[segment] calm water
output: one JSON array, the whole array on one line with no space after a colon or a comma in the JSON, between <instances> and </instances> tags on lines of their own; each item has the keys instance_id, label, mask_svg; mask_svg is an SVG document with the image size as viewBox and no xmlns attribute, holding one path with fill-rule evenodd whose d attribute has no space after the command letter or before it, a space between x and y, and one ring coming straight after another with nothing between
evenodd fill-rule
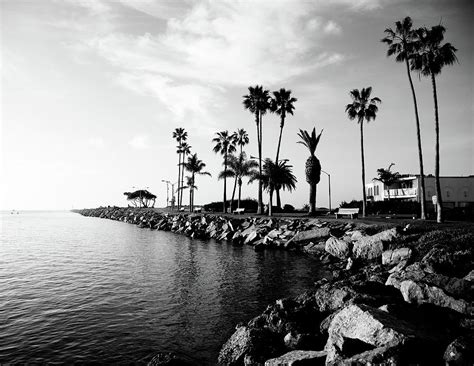
<instances>
[{"instance_id":1,"label":"calm water","mask_svg":"<svg viewBox=\"0 0 474 366\"><path fill-rule=\"evenodd\" d=\"M152 231L124 223L95 218L88 218L70 212L26 212L19 215L1 214L0 263L0 363L72 363L91 362L127 364L145 362L157 351L173 351L197 365L214 365L221 345L232 333L235 325L257 315L271 302L278 298L299 293L321 276L316 262L292 253L282 252L255 253L251 247L235 248L225 243L195 240L171 233Z\"/></svg>"}]
</instances>

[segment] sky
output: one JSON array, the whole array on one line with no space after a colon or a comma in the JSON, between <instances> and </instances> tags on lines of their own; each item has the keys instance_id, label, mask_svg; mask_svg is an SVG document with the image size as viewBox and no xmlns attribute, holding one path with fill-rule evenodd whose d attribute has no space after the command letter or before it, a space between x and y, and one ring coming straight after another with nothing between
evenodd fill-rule
<instances>
[{"instance_id":1,"label":"sky","mask_svg":"<svg viewBox=\"0 0 474 366\"><path fill-rule=\"evenodd\" d=\"M287 88L297 100L294 115L287 118L283 134L280 158L288 159L298 180L296 191L282 194L282 202L299 208L309 201L309 185L305 182L304 165L309 153L298 141L297 130L324 130L316 153L324 170L331 175L332 206L337 207L342 200L361 199L362 194L359 127L356 122L348 119L344 111L351 89L373 86L372 94L382 100L376 120L364 126L366 183L376 176L376 169L396 163L392 169L404 173L419 172L413 106L405 67L386 56L386 45L380 42L386 28L407 16L412 17L415 27L443 24L447 29L444 40L456 46L459 63L445 68L437 79L441 147L440 156L441 176L464 176L474 174L473 22L473 3L469 0L276 0L272 1L248 0L0 0L1 24L1 112L1 162L0 171L1 209L65 209L127 204L123 192L146 187L157 196L157 207L166 205L166 186L161 180L177 181L178 158L172 132L177 127L185 127L189 136L188 141L213 177L198 176L195 204L222 200L223 183L216 178L222 167L222 157L213 153L211 140L217 131L247 129L251 143L245 149L249 155L257 155L256 130L253 116L243 108L242 99L249 86L260 85L271 91ZM434 173L434 121L433 98L430 80L413 75L420 111L425 174ZM263 119L263 156L275 158L280 118L268 113ZM328 177L322 174L318 187L317 206L328 207ZM257 186L244 183L242 196L257 198Z\"/></svg>"}]
</instances>

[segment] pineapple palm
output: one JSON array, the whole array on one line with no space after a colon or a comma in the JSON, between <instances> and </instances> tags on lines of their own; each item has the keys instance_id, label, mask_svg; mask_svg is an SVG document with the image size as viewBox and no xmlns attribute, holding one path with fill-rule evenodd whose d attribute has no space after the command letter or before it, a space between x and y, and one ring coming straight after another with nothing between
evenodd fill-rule
<instances>
[{"instance_id":1,"label":"pineapple palm","mask_svg":"<svg viewBox=\"0 0 474 366\"><path fill-rule=\"evenodd\" d=\"M307 147L310 153L310 155L305 164L305 168L306 182L310 185L309 206L309 215L314 215L316 212L316 187L320 180L321 170L321 165L319 159L315 155L315 151L318 145L321 135L323 131L321 131L317 137L315 128L313 128L311 135L307 131L300 129L298 135L300 138L302 140L297 142Z\"/></svg>"}]
</instances>

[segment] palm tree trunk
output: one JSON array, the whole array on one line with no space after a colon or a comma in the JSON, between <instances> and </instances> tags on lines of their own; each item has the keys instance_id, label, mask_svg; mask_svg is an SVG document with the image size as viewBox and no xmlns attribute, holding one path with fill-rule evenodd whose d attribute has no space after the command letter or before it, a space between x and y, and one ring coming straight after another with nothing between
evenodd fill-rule
<instances>
[{"instance_id":1,"label":"palm tree trunk","mask_svg":"<svg viewBox=\"0 0 474 366\"><path fill-rule=\"evenodd\" d=\"M419 116L418 112L417 101L414 87L409 67L408 59L406 57L406 66L409 80L413 98L415 112L416 122L417 141L418 149L418 153L420 176L420 185L418 189L418 196L420 200L421 210L421 219L424 220L426 219L425 204L425 189L424 170L422 148L421 137Z\"/></svg>"},{"instance_id":2,"label":"palm tree trunk","mask_svg":"<svg viewBox=\"0 0 474 366\"><path fill-rule=\"evenodd\" d=\"M444 217L443 219L442 200L442 195L440 185L440 176L439 139L439 124L438 105L437 96L436 83L434 74L431 74L435 111L435 130L436 134L435 157L435 178L437 201L437 222L442 224Z\"/></svg>"},{"instance_id":3,"label":"palm tree trunk","mask_svg":"<svg viewBox=\"0 0 474 366\"><path fill-rule=\"evenodd\" d=\"M241 187L242 183L240 179L239 180L238 184L239 186L238 197L238 201L237 208L240 209L241 193Z\"/></svg>"},{"instance_id":4,"label":"palm tree trunk","mask_svg":"<svg viewBox=\"0 0 474 366\"><path fill-rule=\"evenodd\" d=\"M226 213L226 181L227 163L227 151L224 156L225 169L224 170L224 185L223 202L223 213Z\"/></svg>"},{"instance_id":5,"label":"palm tree trunk","mask_svg":"<svg viewBox=\"0 0 474 366\"><path fill-rule=\"evenodd\" d=\"M366 217L366 201L365 180L365 164L364 153L363 132L363 120L361 120L360 122L359 120L360 126L361 146L361 154L362 174L362 182L363 198L362 217Z\"/></svg>"},{"instance_id":6,"label":"palm tree trunk","mask_svg":"<svg viewBox=\"0 0 474 366\"><path fill-rule=\"evenodd\" d=\"M180 206L180 199L179 201L180 193L180 187L181 169L181 153L179 153L178 156L179 156L178 169L178 178L177 185L178 183L177 193L178 195L177 206L179 212Z\"/></svg>"},{"instance_id":7,"label":"palm tree trunk","mask_svg":"<svg viewBox=\"0 0 474 366\"><path fill-rule=\"evenodd\" d=\"M310 187L309 206L309 215L315 215L316 211L316 184L314 183L310 183Z\"/></svg>"},{"instance_id":8,"label":"palm tree trunk","mask_svg":"<svg viewBox=\"0 0 474 366\"><path fill-rule=\"evenodd\" d=\"M181 171L181 186L184 187L184 164L182 168ZM183 153L182 163L183 165L185 161L186 155L187 154ZM182 206L184 192L182 190L181 193L181 204Z\"/></svg>"},{"instance_id":9,"label":"palm tree trunk","mask_svg":"<svg viewBox=\"0 0 474 366\"><path fill-rule=\"evenodd\" d=\"M234 202L235 195L237 183L237 177L235 177L234 185L233 190L231 201L230 208L232 213L232 209Z\"/></svg>"},{"instance_id":10,"label":"palm tree trunk","mask_svg":"<svg viewBox=\"0 0 474 366\"><path fill-rule=\"evenodd\" d=\"M278 143L276 156L275 163L278 164L279 159L279 155L281 143L282 133L284 125L284 120L285 118L283 112L281 116L280 130L279 139Z\"/></svg>"},{"instance_id":11,"label":"palm tree trunk","mask_svg":"<svg viewBox=\"0 0 474 366\"><path fill-rule=\"evenodd\" d=\"M268 216L272 216L273 197L273 189L270 189L269 196L269 203Z\"/></svg>"},{"instance_id":12,"label":"palm tree trunk","mask_svg":"<svg viewBox=\"0 0 474 366\"><path fill-rule=\"evenodd\" d=\"M260 132L261 132L260 127L261 121L260 123L259 113L256 113L257 133L258 144L259 164L259 174L261 177L262 173L262 144ZM259 178L258 187L258 201L257 214L262 214L263 212L263 189L262 182Z\"/></svg>"}]
</instances>

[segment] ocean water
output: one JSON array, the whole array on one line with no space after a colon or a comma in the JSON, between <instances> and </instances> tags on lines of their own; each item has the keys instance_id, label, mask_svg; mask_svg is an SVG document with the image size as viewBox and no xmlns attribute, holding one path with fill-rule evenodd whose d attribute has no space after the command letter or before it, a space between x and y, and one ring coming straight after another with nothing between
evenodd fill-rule
<instances>
[{"instance_id":1,"label":"ocean water","mask_svg":"<svg viewBox=\"0 0 474 366\"><path fill-rule=\"evenodd\" d=\"M220 348L232 333L237 322L246 322L264 310L268 304L281 297L297 295L326 273L321 272L318 262L297 254L281 251L255 253L251 247L236 247L224 242L193 240L181 235L139 228L134 225L104 219L84 217L70 212L21 212L18 216L2 212L0 242L0 363L39 363L62 364L67 363L144 364L157 352L174 352L197 365L214 365Z\"/></svg>"}]
</instances>

